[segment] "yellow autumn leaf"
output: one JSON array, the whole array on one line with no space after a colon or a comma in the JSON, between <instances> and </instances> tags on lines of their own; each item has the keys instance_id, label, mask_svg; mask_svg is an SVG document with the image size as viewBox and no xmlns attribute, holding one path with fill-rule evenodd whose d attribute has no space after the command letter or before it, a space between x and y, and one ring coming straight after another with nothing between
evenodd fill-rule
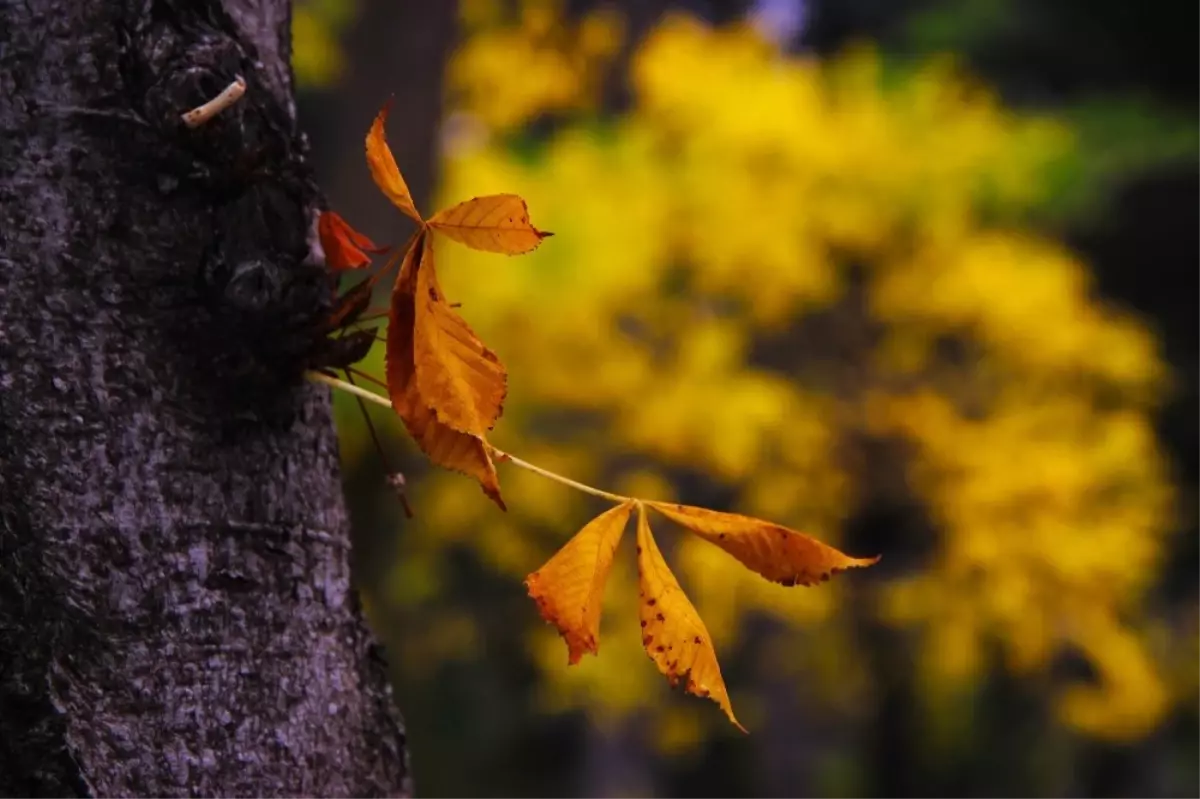
<instances>
[{"instance_id":1,"label":"yellow autumn leaf","mask_svg":"<svg viewBox=\"0 0 1200 799\"><path fill-rule=\"evenodd\" d=\"M407 252L393 290L387 338L386 363L387 385L393 407L403 421L411 437L434 463L464 473L478 481L486 494L501 507L505 508L489 446L483 436L457 430L443 423L426 398L419 392L414 355L415 324L417 316L415 294L422 267L422 256L427 250L427 233L419 231Z\"/></svg>"},{"instance_id":2,"label":"yellow autumn leaf","mask_svg":"<svg viewBox=\"0 0 1200 799\"><path fill-rule=\"evenodd\" d=\"M483 437L500 416L507 389L506 371L496 355L482 343L467 324L448 304L437 282L431 236L424 234L415 287L416 306L414 348L417 389L442 423L460 432Z\"/></svg>"},{"instance_id":3,"label":"yellow autumn leaf","mask_svg":"<svg viewBox=\"0 0 1200 799\"><path fill-rule=\"evenodd\" d=\"M637 543L641 624L644 648L658 668L673 685L683 680L688 693L710 698L720 706L734 725L746 732L734 715L709 632L667 565L652 536L644 506L638 504Z\"/></svg>"},{"instance_id":4,"label":"yellow autumn leaf","mask_svg":"<svg viewBox=\"0 0 1200 799\"><path fill-rule=\"evenodd\" d=\"M529 595L537 604L543 618L557 627L567 644L570 664L577 664L584 652L597 653L600 619L605 585L611 569L613 558L633 506L633 502L625 502L602 513L586 525L544 565L525 579Z\"/></svg>"},{"instance_id":5,"label":"yellow autumn leaf","mask_svg":"<svg viewBox=\"0 0 1200 799\"><path fill-rule=\"evenodd\" d=\"M522 198L513 194L499 194L473 198L437 213L429 220L428 225L441 233L474 249L511 255L526 253L536 248L544 238L552 234L538 230L531 224L526 204Z\"/></svg>"},{"instance_id":6,"label":"yellow autumn leaf","mask_svg":"<svg viewBox=\"0 0 1200 799\"><path fill-rule=\"evenodd\" d=\"M649 506L732 555L748 568L768 579L786 586L801 585L810 586L846 569L870 566L879 560L878 556L870 558L853 558L811 537L779 525L750 517L671 503L649 502Z\"/></svg>"},{"instance_id":7,"label":"yellow autumn leaf","mask_svg":"<svg viewBox=\"0 0 1200 799\"><path fill-rule=\"evenodd\" d=\"M416 208L409 189L401 174L385 137L385 124L390 108L389 102L380 110L369 131L365 141L367 163L374 182L388 199L404 213L419 223L423 222Z\"/></svg>"}]
</instances>

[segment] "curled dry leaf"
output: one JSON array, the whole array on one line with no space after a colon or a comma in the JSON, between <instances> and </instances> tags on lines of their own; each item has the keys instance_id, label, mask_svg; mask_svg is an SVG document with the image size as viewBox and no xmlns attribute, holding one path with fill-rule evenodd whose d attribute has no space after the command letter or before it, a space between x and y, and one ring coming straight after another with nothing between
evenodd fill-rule
<instances>
[{"instance_id":1,"label":"curled dry leaf","mask_svg":"<svg viewBox=\"0 0 1200 799\"><path fill-rule=\"evenodd\" d=\"M435 411L440 422L458 431L483 437L500 416L507 389L507 374L498 357L484 345L467 324L448 304L438 284L433 260L432 237L426 234L423 255L417 272L415 292L416 306L414 353L418 391Z\"/></svg>"},{"instance_id":2,"label":"curled dry leaf","mask_svg":"<svg viewBox=\"0 0 1200 799\"><path fill-rule=\"evenodd\" d=\"M420 392L414 353L415 329L417 320L416 293L422 269L434 269L427 234L423 229L415 237L405 257L392 294L387 340L386 371L388 389L393 407L401 417L409 433L426 455L436 464L467 474L478 481L486 494L504 510L497 476L489 447L482 433L458 430L442 422L429 399ZM427 368L436 368L436 364L430 364Z\"/></svg>"},{"instance_id":3,"label":"curled dry leaf","mask_svg":"<svg viewBox=\"0 0 1200 799\"><path fill-rule=\"evenodd\" d=\"M638 505L637 540L641 623L644 648L660 670L673 685L682 681L689 693L710 698L720 706L734 725L746 732L734 715L708 630L667 565L652 536L644 506Z\"/></svg>"},{"instance_id":4,"label":"curled dry leaf","mask_svg":"<svg viewBox=\"0 0 1200 799\"><path fill-rule=\"evenodd\" d=\"M632 502L625 502L597 516L568 541L547 563L527 577L525 582L529 595L537 604L543 618L556 626L567 644L570 665L577 663L585 652L597 653L600 621L604 591L615 553L633 506Z\"/></svg>"},{"instance_id":5,"label":"curled dry leaf","mask_svg":"<svg viewBox=\"0 0 1200 799\"><path fill-rule=\"evenodd\" d=\"M786 586L801 585L810 586L846 569L870 566L880 558L853 558L811 537L779 525L750 517L690 506L659 502L646 503L670 519L725 550L748 568L768 579Z\"/></svg>"},{"instance_id":6,"label":"curled dry leaf","mask_svg":"<svg viewBox=\"0 0 1200 799\"><path fill-rule=\"evenodd\" d=\"M367 163L374 182L384 194L397 208L420 224L422 220L413 200L410 191L399 170L393 155L387 143L384 129L390 106L390 102L380 110L370 129L365 142Z\"/></svg>"},{"instance_id":7,"label":"curled dry leaf","mask_svg":"<svg viewBox=\"0 0 1200 799\"><path fill-rule=\"evenodd\" d=\"M430 227L474 249L511 255L526 253L536 248L544 238L553 234L537 230L531 223L526 203L521 197L513 194L499 194L473 198L437 213L428 222Z\"/></svg>"},{"instance_id":8,"label":"curled dry leaf","mask_svg":"<svg viewBox=\"0 0 1200 799\"><path fill-rule=\"evenodd\" d=\"M369 265L371 260L366 252L379 253L386 252L388 248L375 245L369 238L355 230L338 213L331 211L322 211L318 221L318 235L326 257L326 263L333 271L342 271L362 268Z\"/></svg>"}]
</instances>

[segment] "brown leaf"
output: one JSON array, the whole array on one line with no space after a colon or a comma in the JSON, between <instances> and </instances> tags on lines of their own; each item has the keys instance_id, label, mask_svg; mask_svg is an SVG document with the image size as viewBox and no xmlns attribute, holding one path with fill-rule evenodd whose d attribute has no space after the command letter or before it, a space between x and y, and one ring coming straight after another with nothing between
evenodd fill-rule
<instances>
[{"instance_id":1,"label":"brown leaf","mask_svg":"<svg viewBox=\"0 0 1200 799\"><path fill-rule=\"evenodd\" d=\"M688 693L710 698L722 708L732 723L745 733L745 729L735 718L708 630L667 565L652 536L644 507L639 504L637 536L641 623L644 648L658 668L673 685L683 680Z\"/></svg>"},{"instance_id":2,"label":"brown leaf","mask_svg":"<svg viewBox=\"0 0 1200 799\"><path fill-rule=\"evenodd\" d=\"M415 293L422 267L422 254L427 252L427 233L420 230L406 254L392 294L386 353L387 384L393 407L400 416L413 439L432 461L441 466L459 471L477 480L487 495L505 510L489 446L483 436L456 430L440 421L436 413L418 389L414 356L415 327L417 315Z\"/></svg>"},{"instance_id":3,"label":"brown leaf","mask_svg":"<svg viewBox=\"0 0 1200 799\"><path fill-rule=\"evenodd\" d=\"M355 230L338 213L331 211L322 211L318 221L318 232L322 247L325 253L327 265L334 271L342 271L361 268L370 264L370 258L364 251L379 253L386 252L388 248L375 245L369 238Z\"/></svg>"},{"instance_id":4,"label":"brown leaf","mask_svg":"<svg viewBox=\"0 0 1200 799\"><path fill-rule=\"evenodd\" d=\"M444 424L458 431L483 437L500 416L507 390L506 370L496 355L482 343L469 326L448 304L437 282L431 237L426 234L415 286L416 309L414 353L418 391Z\"/></svg>"},{"instance_id":5,"label":"brown leaf","mask_svg":"<svg viewBox=\"0 0 1200 799\"><path fill-rule=\"evenodd\" d=\"M530 597L534 599L543 618L557 627L567 644L570 664L577 663L585 651L594 654L598 651L599 626L605 585L612 566L613 557L628 520L633 504L625 502L600 514L577 533L542 567L528 576L525 581Z\"/></svg>"},{"instance_id":6,"label":"brown leaf","mask_svg":"<svg viewBox=\"0 0 1200 799\"><path fill-rule=\"evenodd\" d=\"M650 501L649 506L703 538L717 545L736 558L745 566L770 580L787 586L800 585L810 586L846 569L870 566L879 560L878 556L871 558L853 558L807 535L755 518L697 507Z\"/></svg>"},{"instance_id":7,"label":"brown leaf","mask_svg":"<svg viewBox=\"0 0 1200 799\"><path fill-rule=\"evenodd\" d=\"M335 300L334 307L326 321L323 329L327 332L331 332L354 322L366 311L370 304L374 285L374 280L367 279L356 284Z\"/></svg>"},{"instance_id":8,"label":"brown leaf","mask_svg":"<svg viewBox=\"0 0 1200 799\"><path fill-rule=\"evenodd\" d=\"M380 111L374 121L366 138L366 157L373 180L380 189L396 207L420 224L422 220L386 140L384 127L390 108L390 100Z\"/></svg>"},{"instance_id":9,"label":"brown leaf","mask_svg":"<svg viewBox=\"0 0 1200 799\"><path fill-rule=\"evenodd\" d=\"M515 194L500 194L473 198L437 213L429 221L429 226L473 249L512 255L526 253L536 248L543 238L553 234L536 230L531 223L525 201Z\"/></svg>"}]
</instances>

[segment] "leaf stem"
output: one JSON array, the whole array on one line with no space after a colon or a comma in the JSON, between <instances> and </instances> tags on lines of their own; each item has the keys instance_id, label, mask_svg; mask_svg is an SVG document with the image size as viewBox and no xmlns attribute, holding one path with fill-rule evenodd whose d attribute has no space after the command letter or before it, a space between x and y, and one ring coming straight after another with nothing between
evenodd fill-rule
<instances>
[{"instance_id":1,"label":"leaf stem","mask_svg":"<svg viewBox=\"0 0 1200 799\"><path fill-rule=\"evenodd\" d=\"M317 371L310 370L305 373L307 378L315 382L323 383L333 388L341 390L366 400L388 408L392 407L389 399L369 390L342 380L334 376Z\"/></svg>"},{"instance_id":2,"label":"leaf stem","mask_svg":"<svg viewBox=\"0 0 1200 799\"><path fill-rule=\"evenodd\" d=\"M632 502L640 505L640 501L634 498L602 490L574 480L538 466L488 444L490 451L498 461L507 462L585 493L619 503ZM305 373L309 379L349 393L385 407L391 408L391 402L385 397L356 385L349 383L329 374L311 370Z\"/></svg>"},{"instance_id":3,"label":"leaf stem","mask_svg":"<svg viewBox=\"0 0 1200 799\"><path fill-rule=\"evenodd\" d=\"M505 452L489 444L492 453L498 461L506 461L532 472L580 491L618 503L633 502L638 501L632 498L602 490L571 479L533 464L518 457Z\"/></svg>"}]
</instances>

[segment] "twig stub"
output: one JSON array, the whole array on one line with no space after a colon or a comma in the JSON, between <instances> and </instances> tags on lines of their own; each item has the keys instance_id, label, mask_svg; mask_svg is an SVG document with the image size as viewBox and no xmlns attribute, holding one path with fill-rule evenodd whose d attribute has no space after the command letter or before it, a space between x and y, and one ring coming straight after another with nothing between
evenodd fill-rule
<instances>
[{"instance_id":1,"label":"twig stub","mask_svg":"<svg viewBox=\"0 0 1200 799\"><path fill-rule=\"evenodd\" d=\"M195 128L204 124L237 102L245 93L247 84L241 76L237 76L222 92L203 104L181 115L184 124L190 128Z\"/></svg>"}]
</instances>

